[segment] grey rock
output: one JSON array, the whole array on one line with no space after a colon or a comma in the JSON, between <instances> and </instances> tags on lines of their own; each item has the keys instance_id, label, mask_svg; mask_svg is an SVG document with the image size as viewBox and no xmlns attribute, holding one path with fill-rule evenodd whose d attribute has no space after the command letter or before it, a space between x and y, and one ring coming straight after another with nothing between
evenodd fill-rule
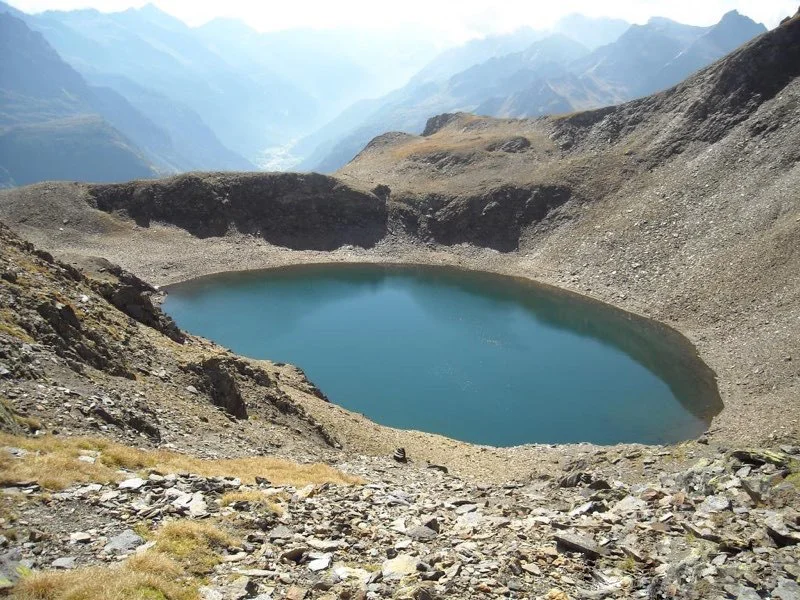
<instances>
[{"instance_id":1,"label":"grey rock","mask_svg":"<svg viewBox=\"0 0 800 600\"><path fill-rule=\"evenodd\" d=\"M129 529L110 539L104 548L104 551L111 554L126 554L131 552L144 543L144 539L133 531Z\"/></svg>"},{"instance_id":2,"label":"grey rock","mask_svg":"<svg viewBox=\"0 0 800 600\"><path fill-rule=\"evenodd\" d=\"M765 525L770 536L778 546L783 547L793 545L800 543L800 531L789 528L784 521L783 517L778 514L771 514L765 521Z\"/></svg>"},{"instance_id":3,"label":"grey rock","mask_svg":"<svg viewBox=\"0 0 800 600\"><path fill-rule=\"evenodd\" d=\"M0 555L0 596L4 595L5 591L11 589L21 577L26 575L31 571L22 563L22 556L19 549L13 549Z\"/></svg>"},{"instance_id":4,"label":"grey rock","mask_svg":"<svg viewBox=\"0 0 800 600\"><path fill-rule=\"evenodd\" d=\"M605 550L599 546L590 538L580 535L568 532L561 532L553 536L556 542L558 547L571 551L579 552L590 558L598 558L605 555Z\"/></svg>"},{"instance_id":5,"label":"grey rock","mask_svg":"<svg viewBox=\"0 0 800 600\"><path fill-rule=\"evenodd\" d=\"M773 590L771 595L774 600L800 600L800 586L797 582L787 579L782 579L779 583L777 587Z\"/></svg>"},{"instance_id":6,"label":"grey rock","mask_svg":"<svg viewBox=\"0 0 800 600\"><path fill-rule=\"evenodd\" d=\"M645 510L647 507L647 503L643 500L634 496L629 495L621 500L613 507L612 511L619 514L626 514L637 511Z\"/></svg>"},{"instance_id":7,"label":"grey rock","mask_svg":"<svg viewBox=\"0 0 800 600\"><path fill-rule=\"evenodd\" d=\"M744 586L739 586L739 590L736 593L736 600L762 600L760 595L752 588Z\"/></svg>"},{"instance_id":8,"label":"grey rock","mask_svg":"<svg viewBox=\"0 0 800 600\"><path fill-rule=\"evenodd\" d=\"M297 563L301 563L308 552L308 548L302 547L298 547L289 550L281 554L281 560Z\"/></svg>"},{"instance_id":9,"label":"grey rock","mask_svg":"<svg viewBox=\"0 0 800 600\"><path fill-rule=\"evenodd\" d=\"M413 539L423 541L431 540L437 537L437 532L430 528L426 526L419 526L407 531L407 535Z\"/></svg>"},{"instance_id":10,"label":"grey rock","mask_svg":"<svg viewBox=\"0 0 800 600\"><path fill-rule=\"evenodd\" d=\"M119 489L124 489L137 490L146 484L146 480L136 477L138 478L133 478L123 481L118 485Z\"/></svg>"},{"instance_id":11,"label":"grey rock","mask_svg":"<svg viewBox=\"0 0 800 600\"><path fill-rule=\"evenodd\" d=\"M224 600L242 600L250 597L255 594L258 588L257 584L245 576L240 576L227 585L220 589Z\"/></svg>"},{"instance_id":12,"label":"grey rock","mask_svg":"<svg viewBox=\"0 0 800 600\"><path fill-rule=\"evenodd\" d=\"M331 555L325 555L308 562L308 569L314 572L321 571L326 569L330 566L331 562Z\"/></svg>"},{"instance_id":13,"label":"grey rock","mask_svg":"<svg viewBox=\"0 0 800 600\"><path fill-rule=\"evenodd\" d=\"M472 512L476 511L478 508L476 504L464 504L457 507L454 512L459 515L463 515Z\"/></svg>"},{"instance_id":14,"label":"grey rock","mask_svg":"<svg viewBox=\"0 0 800 600\"><path fill-rule=\"evenodd\" d=\"M394 558L384 561L381 572L384 579L398 579L411 574L416 573L418 560L417 558L407 554L401 554Z\"/></svg>"},{"instance_id":15,"label":"grey rock","mask_svg":"<svg viewBox=\"0 0 800 600\"><path fill-rule=\"evenodd\" d=\"M720 495L713 495L705 498L703 502L697 507L697 512L711 514L730 509L731 504L727 497Z\"/></svg>"},{"instance_id":16,"label":"grey rock","mask_svg":"<svg viewBox=\"0 0 800 600\"><path fill-rule=\"evenodd\" d=\"M70 543L88 543L92 541L92 537L90 534L83 532L75 532L70 535Z\"/></svg>"},{"instance_id":17,"label":"grey rock","mask_svg":"<svg viewBox=\"0 0 800 600\"><path fill-rule=\"evenodd\" d=\"M72 569L76 567L76 557L62 557L55 560L51 563L51 567L55 569Z\"/></svg>"},{"instance_id":18,"label":"grey rock","mask_svg":"<svg viewBox=\"0 0 800 600\"><path fill-rule=\"evenodd\" d=\"M272 540L281 539L291 539L293 536L293 532L287 527L283 525L278 525L270 531L267 534L268 539Z\"/></svg>"}]
</instances>

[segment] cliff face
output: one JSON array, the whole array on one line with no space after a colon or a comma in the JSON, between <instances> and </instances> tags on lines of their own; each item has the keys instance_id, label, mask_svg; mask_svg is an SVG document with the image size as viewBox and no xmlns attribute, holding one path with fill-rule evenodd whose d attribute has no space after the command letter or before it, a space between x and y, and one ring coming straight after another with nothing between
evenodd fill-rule
<instances>
[{"instance_id":1,"label":"cliff face","mask_svg":"<svg viewBox=\"0 0 800 600\"><path fill-rule=\"evenodd\" d=\"M104 186L87 187L91 204L104 212L124 211L144 227L156 220L176 225L199 237L223 236L231 230L260 236L272 244L295 248L328 250L346 244L370 247L386 235L386 204L372 194L359 191L332 178L315 174L191 174L154 182L146 181Z\"/></svg>"}]
</instances>

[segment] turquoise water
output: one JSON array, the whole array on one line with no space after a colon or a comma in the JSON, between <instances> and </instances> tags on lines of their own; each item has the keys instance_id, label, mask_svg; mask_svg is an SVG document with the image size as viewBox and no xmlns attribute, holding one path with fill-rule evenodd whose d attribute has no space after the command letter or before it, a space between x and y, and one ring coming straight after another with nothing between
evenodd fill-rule
<instances>
[{"instance_id":1,"label":"turquoise water","mask_svg":"<svg viewBox=\"0 0 800 600\"><path fill-rule=\"evenodd\" d=\"M209 338L241 354L299 365L333 402L384 425L438 433L465 441L502 446L530 443L591 442L605 444L624 442L663 443L687 439L702 433L721 406L713 375L684 338L669 328L584 298L512 278L444 268L355 265L313 265L266 271L217 275L170 287L164 308L184 330Z\"/></svg>"}]
</instances>

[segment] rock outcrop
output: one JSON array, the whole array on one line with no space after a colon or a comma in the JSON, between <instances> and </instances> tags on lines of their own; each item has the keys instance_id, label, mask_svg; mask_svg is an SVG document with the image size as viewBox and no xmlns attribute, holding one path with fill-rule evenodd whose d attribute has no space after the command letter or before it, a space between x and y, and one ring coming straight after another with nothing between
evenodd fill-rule
<instances>
[{"instance_id":1,"label":"rock outcrop","mask_svg":"<svg viewBox=\"0 0 800 600\"><path fill-rule=\"evenodd\" d=\"M256 235L273 244L292 248L329 250L343 245L372 246L386 234L386 204L373 195L345 185L333 178L321 175L288 173L254 174L189 174L155 182L142 181L123 184L88 187L91 203L104 212L124 211L144 227L155 221L174 224L199 237L222 236L231 231Z\"/></svg>"}]
</instances>

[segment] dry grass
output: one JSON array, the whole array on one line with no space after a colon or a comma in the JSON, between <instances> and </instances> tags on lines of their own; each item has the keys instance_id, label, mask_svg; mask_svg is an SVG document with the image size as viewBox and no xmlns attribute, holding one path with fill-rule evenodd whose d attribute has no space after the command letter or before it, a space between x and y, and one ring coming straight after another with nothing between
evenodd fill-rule
<instances>
[{"instance_id":1,"label":"dry grass","mask_svg":"<svg viewBox=\"0 0 800 600\"><path fill-rule=\"evenodd\" d=\"M394 160L401 160L413 156L427 155L441 152L452 153L462 152L471 153L492 142L501 140L504 136L491 136L471 135L465 138L453 136L445 136L440 133L430 137L411 139L390 149L390 157Z\"/></svg>"},{"instance_id":2,"label":"dry grass","mask_svg":"<svg viewBox=\"0 0 800 600\"><path fill-rule=\"evenodd\" d=\"M13 597L17 600L195 600L199 597L196 585L180 582L167 572L133 570L127 563L117 568L105 567L95 567L79 569L67 572L50 572L35 574L25 578L16 586Z\"/></svg>"},{"instance_id":3,"label":"dry grass","mask_svg":"<svg viewBox=\"0 0 800 600\"><path fill-rule=\"evenodd\" d=\"M0 452L0 485L31 481L35 481L44 488L54 490L60 490L76 483L84 483L95 482L105 484L120 480L121 476L114 470L102 464L92 464L78 460L78 451L56 451L32 453L20 459L14 458L5 452ZM7 438L12 436L1 436L1 445L14 445Z\"/></svg>"},{"instance_id":4,"label":"dry grass","mask_svg":"<svg viewBox=\"0 0 800 600\"><path fill-rule=\"evenodd\" d=\"M165 555L177 562L181 567L190 573L197 575L207 574L220 562L221 558L218 551L237 545L241 542L208 521L193 521L181 520L168 522L157 531L154 537L156 544L154 548L154 553Z\"/></svg>"},{"instance_id":5,"label":"dry grass","mask_svg":"<svg viewBox=\"0 0 800 600\"><path fill-rule=\"evenodd\" d=\"M279 515L284 513L284 510L279 503L275 502L277 496L267 494L263 491L259 490L247 490L243 491L226 492L222 497L220 501L222 506L229 506L238 502L245 502L256 508L265 509Z\"/></svg>"},{"instance_id":6,"label":"dry grass","mask_svg":"<svg viewBox=\"0 0 800 600\"><path fill-rule=\"evenodd\" d=\"M209 460L163 450L148 451L121 445L101 438L65 438L46 436L33 438L0 434L0 446L16 446L31 452L20 460L0 452L0 485L23 481L37 481L43 488L59 490L74 484L88 482L109 483L122 480L126 475L116 470L122 468L132 471L155 469L162 472L189 472L203 476L220 476L237 477L246 483L253 483L256 476L263 477L278 485L300 486L328 483L344 485L360 484L364 481L323 464L300 464L285 460L267 457L255 457ZM82 450L100 452L97 461L93 464L78 460Z\"/></svg>"},{"instance_id":7,"label":"dry grass","mask_svg":"<svg viewBox=\"0 0 800 600\"><path fill-rule=\"evenodd\" d=\"M17 423L32 433L34 433L42 429L42 425L41 421L33 417L26 416L17 414L14 414L14 418Z\"/></svg>"},{"instance_id":8,"label":"dry grass","mask_svg":"<svg viewBox=\"0 0 800 600\"><path fill-rule=\"evenodd\" d=\"M7 308L0 308L0 333L4 333L28 343L33 343L34 341L32 337L17 323L14 312Z\"/></svg>"},{"instance_id":9,"label":"dry grass","mask_svg":"<svg viewBox=\"0 0 800 600\"><path fill-rule=\"evenodd\" d=\"M145 553L132 556L119 565L90 567L66 572L53 571L34 574L23 578L14 589L14 598L21 600L196 600L198 596L199 576L208 574L220 562L221 557L218 551L239 544L237 540L208 521L203 522L181 521L166 522L153 536L157 544Z\"/></svg>"}]
</instances>

